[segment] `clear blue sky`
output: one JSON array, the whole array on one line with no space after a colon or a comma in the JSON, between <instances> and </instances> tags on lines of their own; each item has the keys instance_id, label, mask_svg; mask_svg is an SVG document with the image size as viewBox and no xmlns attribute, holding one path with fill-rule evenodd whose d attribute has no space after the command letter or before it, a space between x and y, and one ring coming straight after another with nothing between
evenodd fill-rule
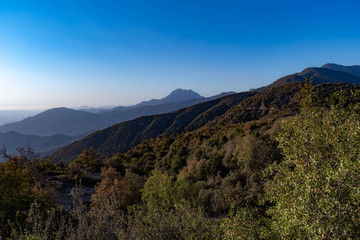
<instances>
[{"instance_id":1,"label":"clear blue sky","mask_svg":"<svg viewBox=\"0 0 360 240\"><path fill-rule=\"evenodd\" d=\"M92 106L133 104L146 99L163 97L175 88L192 89L207 97L225 91L242 91L268 84L282 76L296 72L310 66L320 66L325 63L333 62L345 65L360 65L360 1L315 1L240 0L236 1L186 0L143 1L133 0L124 1L86 0L56 0L32 1L0 0L0 109L91 105Z\"/></svg>"}]
</instances>

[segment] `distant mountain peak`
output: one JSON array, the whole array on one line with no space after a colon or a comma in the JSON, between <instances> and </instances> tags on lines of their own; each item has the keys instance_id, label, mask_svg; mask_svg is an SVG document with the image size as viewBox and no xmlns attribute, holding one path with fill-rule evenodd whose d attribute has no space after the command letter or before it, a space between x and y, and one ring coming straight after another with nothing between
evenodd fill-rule
<instances>
[{"instance_id":1,"label":"distant mountain peak","mask_svg":"<svg viewBox=\"0 0 360 240\"><path fill-rule=\"evenodd\" d=\"M326 68L330 66L344 66L339 64L333 63L327 63L323 65L322 64L321 68Z\"/></svg>"},{"instance_id":2,"label":"distant mountain peak","mask_svg":"<svg viewBox=\"0 0 360 240\"><path fill-rule=\"evenodd\" d=\"M330 69L330 70L343 72L357 76L359 76L360 78L360 65L344 66L339 64L331 63L326 63L328 64L324 64L321 68L323 68Z\"/></svg>"},{"instance_id":3,"label":"distant mountain peak","mask_svg":"<svg viewBox=\"0 0 360 240\"><path fill-rule=\"evenodd\" d=\"M66 118L71 116L85 116L92 115L94 114L85 111L79 110L75 110L70 108L62 107L56 107L58 108L53 108L46 110L45 111L34 116L33 118L46 117L50 116L54 117L61 116L66 116Z\"/></svg>"},{"instance_id":4,"label":"distant mountain peak","mask_svg":"<svg viewBox=\"0 0 360 240\"><path fill-rule=\"evenodd\" d=\"M186 93L190 93L199 95L199 94L190 89L186 90L188 89L184 89L178 88L174 90L170 93L171 96L171 94Z\"/></svg>"},{"instance_id":5,"label":"distant mountain peak","mask_svg":"<svg viewBox=\"0 0 360 240\"><path fill-rule=\"evenodd\" d=\"M346 68L351 67L360 67L360 65L355 65L347 66L339 64L333 63L327 63L323 65L322 64L321 68L326 68L335 66L340 67L348 67Z\"/></svg>"},{"instance_id":6,"label":"distant mountain peak","mask_svg":"<svg viewBox=\"0 0 360 240\"><path fill-rule=\"evenodd\" d=\"M153 99L148 101L144 101L139 104L135 105L137 106L154 105L156 105L165 104L179 102L188 100L193 99L198 99L205 98L192 90L187 90L179 88L174 90L170 93L170 94L165 97L161 99Z\"/></svg>"},{"instance_id":7,"label":"distant mountain peak","mask_svg":"<svg viewBox=\"0 0 360 240\"><path fill-rule=\"evenodd\" d=\"M176 100L175 101L181 100L185 100L199 98L204 98L199 94L190 89L188 90L178 88L178 89L173 90L169 95L162 99Z\"/></svg>"},{"instance_id":8,"label":"distant mountain peak","mask_svg":"<svg viewBox=\"0 0 360 240\"><path fill-rule=\"evenodd\" d=\"M63 107L55 107L57 108L52 108L44 111L41 113L46 113L61 112L73 112L77 111L69 108Z\"/></svg>"}]
</instances>

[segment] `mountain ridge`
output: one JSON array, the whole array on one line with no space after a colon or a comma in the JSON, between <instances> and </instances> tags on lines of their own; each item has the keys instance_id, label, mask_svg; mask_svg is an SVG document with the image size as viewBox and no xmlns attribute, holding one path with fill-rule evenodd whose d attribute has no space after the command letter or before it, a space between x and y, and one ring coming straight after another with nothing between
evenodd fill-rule
<instances>
[{"instance_id":1,"label":"mountain ridge","mask_svg":"<svg viewBox=\"0 0 360 240\"><path fill-rule=\"evenodd\" d=\"M158 105L163 104L174 103L192 99L199 99L204 98L204 97L197 93L189 89L190 90L187 90L178 88L174 90L171 93L165 97L161 99L152 99L148 101L144 101L140 103L135 105L135 107L145 106L152 105Z\"/></svg>"},{"instance_id":2,"label":"mountain ridge","mask_svg":"<svg viewBox=\"0 0 360 240\"><path fill-rule=\"evenodd\" d=\"M50 156L57 161L68 159L73 160L84 148L92 146L96 149L103 149L102 157L111 156L116 151L125 151L144 140L158 136L160 134L169 134L178 133L185 130L195 129L205 124L214 119L217 115L210 111L216 109L216 112L224 113L235 104L247 97L254 95L256 93L246 92L226 96L218 99L201 103L169 113L156 115L146 116L116 124L103 130L94 133L81 140L70 144L67 148L63 148L63 153L58 151ZM203 114L203 118L199 117Z\"/></svg>"},{"instance_id":3,"label":"mountain ridge","mask_svg":"<svg viewBox=\"0 0 360 240\"><path fill-rule=\"evenodd\" d=\"M11 131L15 131L19 133L27 135L50 136L56 134L63 134L71 136L75 136L99 130L120 122L130 120L141 116L157 114L174 111L186 107L199 103L201 101L207 101L207 98L202 97L201 95L191 90L176 89L164 98L143 102L131 107L123 107L121 106L97 112L95 108L90 111L78 110L62 107L49 109L32 117L28 117L20 121L6 124L0 126L0 132L5 133Z\"/></svg>"},{"instance_id":4,"label":"mountain ridge","mask_svg":"<svg viewBox=\"0 0 360 240\"><path fill-rule=\"evenodd\" d=\"M64 134L66 131L78 131L76 135L93 132L100 135L99 139L103 139L108 142L99 148L104 148L105 157L109 153L115 152L105 145L117 146L122 152L146 139L157 136L159 134L167 134L178 133L182 131L191 131L207 124L217 118L219 114L232 109L239 109L239 107L234 105L239 96L249 96L258 92L262 92L294 82L303 82L305 78L312 79L314 84L335 83L346 82L350 84L360 84L360 77L350 73L360 70L360 66L355 65L350 67L334 64L326 64L319 68L309 67L300 72L282 77L265 87L238 94L231 92L222 93L209 98L204 98L199 94L191 90L177 89L162 99L154 99L142 102L136 105L128 107L118 107L98 113L92 113L64 108L49 109L33 117L28 118L24 120L29 121L40 120L35 126L26 125L22 128L36 130L40 127L44 130L45 122L43 125L41 120L52 122L68 126L73 129L62 129L62 132L48 132L47 135L53 135L59 133ZM257 105L245 111L237 110L244 120L248 119L248 116L260 116L268 113L267 103L262 101L261 105ZM75 124L69 123L70 117L63 117L68 113L75 113L81 116L91 116L90 127L86 119L80 117ZM105 134L100 134L99 130L104 128L105 133L112 126L116 126L120 129L115 138L111 139ZM126 129L129 124L134 128L141 132L140 135ZM141 126L134 126L132 121L127 122L122 125L117 124L134 119ZM122 131L126 132L131 135L122 136L125 139L121 139ZM212 99L222 99L218 102L214 103ZM9 126L7 125L0 127L0 131ZM25 134L38 135L31 132L25 132ZM222 120L217 119L218 123L230 120ZM278 97L273 95L269 101ZM74 132L66 135L75 136ZM96 140L94 143L99 144L100 140ZM18 132L19 129L7 129L14 130ZM227 99L232 99L226 104ZM279 108L279 103L274 105ZM247 103L249 107L252 103ZM161 115L164 113L169 113L166 115ZM288 100L279 100L279 102Z\"/></svg>"},{"instance_id":5,"label":"mountain ridge","mask_svg":"<svg viewBox=\"0 0 360 240\"><path fill-rule=\"evenodd\" d=\"M327 63L320 67L323 68L327 68L331 70L339 71L348 73L353 75L358 76L360 77L360 65L345 66L343 65L332 63Z\"/></svg>"},{"instance_id":6,"label":"mountain ridge","mask_svg":"<svg viewBox=\"0 0 360 240\"><path fill-rule=\"evenodd\" d=\"M358 69L356 65L348 67L340 65L332 64L325 64L324 67L310 67L305 69L300 72L292 74L287 75L278 79L272 83L266 86L255 89L251 89L250 91L264 91L276 86L277 86L291 82L304 82L305 79L312 80L313 84L336 83L344 83L355 84L360 85L360 69L359 71L359 75L356 75L349 73L355 70L351 70L352 67L356 67Z\"/></svg>"},{"instance_id":7,"label":"mountain ridge","mask_svg":"<svg viewBox=\"0 0 360 240\"><path fill-rule=\"evenodd\" d=\"M79 140L82 136L74 137L67 136L62 134L57 134L50 136L44 136L26 135L18 133L14 131L11 131L6 133L0 133L0 148L5 148L8 153L14 153L18 147L26 147L30 146L34 151L40 154L40 156L44 156L48 155L62 147L63 147L75 141L75 140Z\"/></svg>"},{"instance_id":8,"label":"mountain ridge","mask_svg":"<svg viewBox=\"0 0 360 240\"><path fill-rule=\"evenodd\" d=\"M150 105L126 107L119 107L112 110L104 110L100 113L96 113L96 109L91 109L91 112L66 108L57 108L49 109L36 115L11 124L6 124L0 127L0 132L3 132L3 138L0 137L0 146L5 147L11 152L14 152L17 146L30 146L43 155L46 153L50 154L54 151L79 139L79 136L86 136L98 130L108 127L117 123L137 118L141 116L146 116L170 112L196 104L218 98L225 95L232 94L232 92L225 92L209 98L203 97L176 102L156 105ZM189 97L200 96L200 95L190 90L185 90L177 89L164 98L164 102L169 102ZM69 137L69 139L58 139L58 141L54 141L56 134L63 134ZM18 134L13 136L5 138L6 133L14 131ZM183 92L187 93L185 97L179 97Z\"/></svg>"},{"instance_id":9,"label":"mountain ridge","mask_svg":"<svg viewBox=\"0 0 360 240\"><path fill-rule=\"evenodd\" d=\"M98 131L55 152L50 156L56 161L73 161L84 149L92 147L99 153L102 158L107 158L118 152L124 153L144 141L162 135L180 134L186 132L193 131L204 127L232 125L262 119L267 116L271 118L271 116L282 117L292 116L300 111L300 106L298 101L300 94L300 90L303 83L295 82L283 84L262 92L245 92L231 95L215 100L198 104L170 113L148 116L143 117L117 124L103 130ZM315 85L318 90L327 95L339 88L352 85L346 84L335 83L331 84L323 84Z\"/></svg>"},{"instance_id":10,"label":"mountain ridge","mask_svg":"<svg viewBox=\"0 0 360 240\"><path fill-rule=\"evenodd\" d=\"M26 118L20 121L14 123L6 124L0 127L0 132L5 133L10 131L14 131L23 134L29 135L46 136L50 136L56 134L62 134L66 135L73 136L79 135L92 129L98 128L102 126L102 122L103 118L98 115L84 111L67 108L61 107L63 108L55 108L47 110L36 115L35 116ZM88 122L85 127L84 122Z\"/></svg>"}]
</instances>

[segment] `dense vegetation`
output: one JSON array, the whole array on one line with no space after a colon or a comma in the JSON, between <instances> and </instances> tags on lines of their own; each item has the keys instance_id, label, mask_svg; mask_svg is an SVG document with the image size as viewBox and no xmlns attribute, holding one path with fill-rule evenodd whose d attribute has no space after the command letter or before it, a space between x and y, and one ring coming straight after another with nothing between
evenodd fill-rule
<instances>
[{"instance_id":1,"label":"dense vegetation","mask_svg":"<svg viewBox=\"0 0 360 240\"><path fill-rule=\"evenodd\" d=\"M9 156L3 153L8 160L0 165L1 187L1 236L17 239L300 239L354 239L360 235L360 180L359 176L360 158L360 96L358 88L347 85L323 85L315 88L310 84L306 84L301 88L295 83L246 98L210 122L192 130L163 135L145 141L124 153L119 152L103 160L98 152L92 148L85 149L72 163L53 163L49 160L37 160L30 151L22 151L17 155ZM52 201L53 189L52 185L57 179L93 186L96 180L93 173L101 170L101 180L96 183L91 202L84 202L81 196L83 188L79 185L70 192L73 200L72 207L66 210L57 208ZM10 182L14 186L11 191L6 187Z\"/></svg>"}]
</instances>

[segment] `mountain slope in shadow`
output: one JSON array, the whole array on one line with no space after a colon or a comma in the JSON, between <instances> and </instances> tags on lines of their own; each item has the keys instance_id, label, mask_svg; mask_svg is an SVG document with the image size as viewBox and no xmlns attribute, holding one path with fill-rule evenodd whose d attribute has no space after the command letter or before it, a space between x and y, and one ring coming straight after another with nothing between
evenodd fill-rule
<instances>
[{"instance_id":1,"label":"mountain slope in shadow","mask_svg":"<svg viewBox=\"0 0 360 240\"><path fill-rule=\"evenodd\" d=\"M198 129L205 126L224 126L242 123L255 120L266 119L266 117L279 119L283 117L292 116L298 113L300 108L299 101L300 90L303 83L294 82L277 86L262 92L244 92L224 97L220 99L199 104L170 113L143 117L117 124L101 131L96 132L55 152L50 156L57 161L72 161L86 148L92 147L99 153L102 158L110 157L117 152L125 152L143 141L162 135L166 135L177 134ZM316 86L318 91L327 96L334 91L344 87L352 87L348 84L322 84Z\"/></svg>"},{"instance_id":2,"label":"mountain slope in shadow","mask_svg":"<svg viewBox=\"0 0 360 240\"><path fill-rule=\"evenodd\" d=\"M230 108L246 98L254 95L254 92L245 92L227 96L222 98L198 104L170 113L156 115L146 116L114 125L101 131L98 131L58 151L51 155L56 161L72 161L85 148L92 146L100 153L102 157L107 157L116 152L125 151L147 139L156 137L161 134L168 134L179 133L183 131L189 131L200 127L213 120L220 115L225 113Z\"/></svg>"}]
</instances>

